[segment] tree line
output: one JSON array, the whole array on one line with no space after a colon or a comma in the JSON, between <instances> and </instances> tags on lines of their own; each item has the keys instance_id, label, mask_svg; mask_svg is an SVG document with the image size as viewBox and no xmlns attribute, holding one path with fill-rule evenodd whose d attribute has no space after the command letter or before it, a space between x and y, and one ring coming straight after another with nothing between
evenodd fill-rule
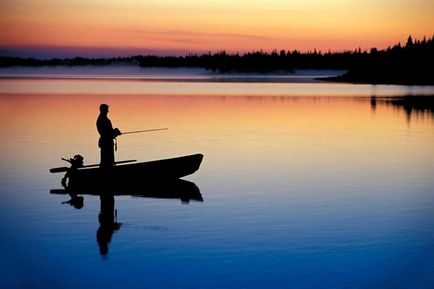
<instances>
[{"instance_id":1,"label":"tree line","mask_svg":"<svg viewBox=\"0 0 434 289\"><path fill-rule=\"evenodd\" d=\"M271 52L257 51L242 53L230 53L222 51L216 53L190 54L183 56L169 56L139 55L128 57L100 58L86 58L80 57L60 59L56 58L45 60L30 58L8 57L0 57L0 67L23 66L31 67L46 66L73 66L94 65L99 66L114 65L137 65L141 67L158 67L175 68L179 67L202 68L221 73L240 72L291 72L297 69L344 69L349 71L340 78L332 80L363 82L374 82L377 78L381 83L383 79L393 82L433 82L434 35L431 39L414 40L410 35L405 45L397 44L382 50L373 48L368 51L358 48L353 51L335 52L326 52L316 51L302 52L295 50L275 50Z\"/></svg>"},{"instance_id":2,"label":"tree line","mask_svg":"<svg viewBox=\"0 0 434 289\"><path fill-rule=\"evenodd\" d=\"M347 82L368 83L411 84L434 84L434 37L427 40L424 36L423 40L414 40L409 36L405 45L398 44L383 50L378 50L374 48L368 53L362 55L348 67L348 72L341 76L330 80L338 80Z\"/></svg>"}]
</instances>

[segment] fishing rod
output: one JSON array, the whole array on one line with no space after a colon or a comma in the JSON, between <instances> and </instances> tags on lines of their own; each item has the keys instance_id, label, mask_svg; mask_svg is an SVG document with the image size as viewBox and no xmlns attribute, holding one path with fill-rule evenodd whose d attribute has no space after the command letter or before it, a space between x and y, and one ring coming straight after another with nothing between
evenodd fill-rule
<instances>
[{"instance_id":1,"label":"fishing rod","mask_svg":"<svg viewBox=\"0 0 434 289\"><path fill-rule=\"evenodd\" d=\"M130 134L141 133L148 132L157 131L168 130L168 128L157 128L159 129L154 129L140 130L134 131L122 132L121 135Z\"/></svg>"},{"instance_id":2,"label":"fishing rod","mask_svg":"<svg viewBox=\"0 0 434 289\"><path fill-rule=\"evenodd\" d=\"M159 128L155 129L150 129L144 130L130 131L121 133L118 135L132 134L148 132L159 131L164 130L168 130L168 128ZM117 140L115 137L114 141L115 151L117 151ZM119 133L119 131L120 130L115 129L115 131L117 130Z\"/></svg>"}]
</instances>

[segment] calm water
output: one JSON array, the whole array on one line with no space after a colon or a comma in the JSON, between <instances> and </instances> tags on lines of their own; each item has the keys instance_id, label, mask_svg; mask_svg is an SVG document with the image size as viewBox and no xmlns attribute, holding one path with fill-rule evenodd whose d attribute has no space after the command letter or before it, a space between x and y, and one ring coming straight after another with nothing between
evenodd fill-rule
<instances>
[{"instance_id":1,"label":"calm water","mask_svg":"<svg viewBox=\"0 0 434 289\"><path fill-rule=\"evenodd\" d=\"M0 168L0 288L434 288L434 116L432 107L405 105L384 96L425 95L426 99L434 96L434 87L379 86L313 83L236 83L166 81L59 79L2 79L0 83L0 142L2 150ZM148 160L201 152L205 157L200 170L186 179L196 184L204 200L183 204L180 199L165 199L124 196L115 197L119 229L112 235L107 256L101 256L97 238L100 201L98 196L84 195L84 205L80 210L62 202L70 200L66 195L50 194L50 190L60 188L61 175L48 173L49 168L65 165L59 158L81 153L87 164L99 162L95 122L101 102L110 103L110 117L115 126L125 131L169 126L168 131L118 137L117 160L130 159Z\"/></svg>"}]
</instances>

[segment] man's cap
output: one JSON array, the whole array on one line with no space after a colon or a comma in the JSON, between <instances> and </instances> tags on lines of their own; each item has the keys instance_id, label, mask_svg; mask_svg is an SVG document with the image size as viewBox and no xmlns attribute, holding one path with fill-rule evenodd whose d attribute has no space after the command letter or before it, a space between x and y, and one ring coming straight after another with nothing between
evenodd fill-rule
<instances>
[{"instance_id":1,"label":"man's cap","mask_svg":"<svg viewBox=\"0 0 434 289\"><path fill-rule=\"evenodd\" d=\"M109 106L108 105L103 103L104 104L101 104L99 108L101 110L99 111L108 110Z\"/></svg>"}]
</instances>

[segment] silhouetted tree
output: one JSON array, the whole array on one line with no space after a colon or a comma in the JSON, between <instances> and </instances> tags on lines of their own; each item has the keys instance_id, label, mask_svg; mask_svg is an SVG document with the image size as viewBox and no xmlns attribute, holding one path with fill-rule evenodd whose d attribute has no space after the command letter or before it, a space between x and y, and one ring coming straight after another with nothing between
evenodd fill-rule
<instances>
[{"instance_id":1,"label":"silhouetted tree","mask_svg":"<svg viewBox=\"0 0 434 289\"><path fill-rule=\"evenodd\" d=\"M346 69L350 71L337 80L346 81L384 83L415 83L419 84L434 83L433 78L434 36L429 39L424 37L422 41L414 40L410 34L404 47L399 43L384 50L373 48L368 52L362 51L360 47L354 51L334 52L329 51L325 53L315 50L302 53L296 50L282 50L278 53L276 49L269 53L262 51L253 51L242 54L237 53L231 54L223 50L215 53L210 52L200 55L194 53L176 57L172 56L140 55L128 57L106 58L84 58L80 57L61 59L55 58L48 60L41 60L32 58L0 57L0 67L21 66L54 66L63 65L70 66L93 65L104 66L114 64L138 65L142 67L190 67L203 68L221 73L234 72L259 72L263 73L275 71L289 72L295 69Z\"/></svg>"}]
</instances>

